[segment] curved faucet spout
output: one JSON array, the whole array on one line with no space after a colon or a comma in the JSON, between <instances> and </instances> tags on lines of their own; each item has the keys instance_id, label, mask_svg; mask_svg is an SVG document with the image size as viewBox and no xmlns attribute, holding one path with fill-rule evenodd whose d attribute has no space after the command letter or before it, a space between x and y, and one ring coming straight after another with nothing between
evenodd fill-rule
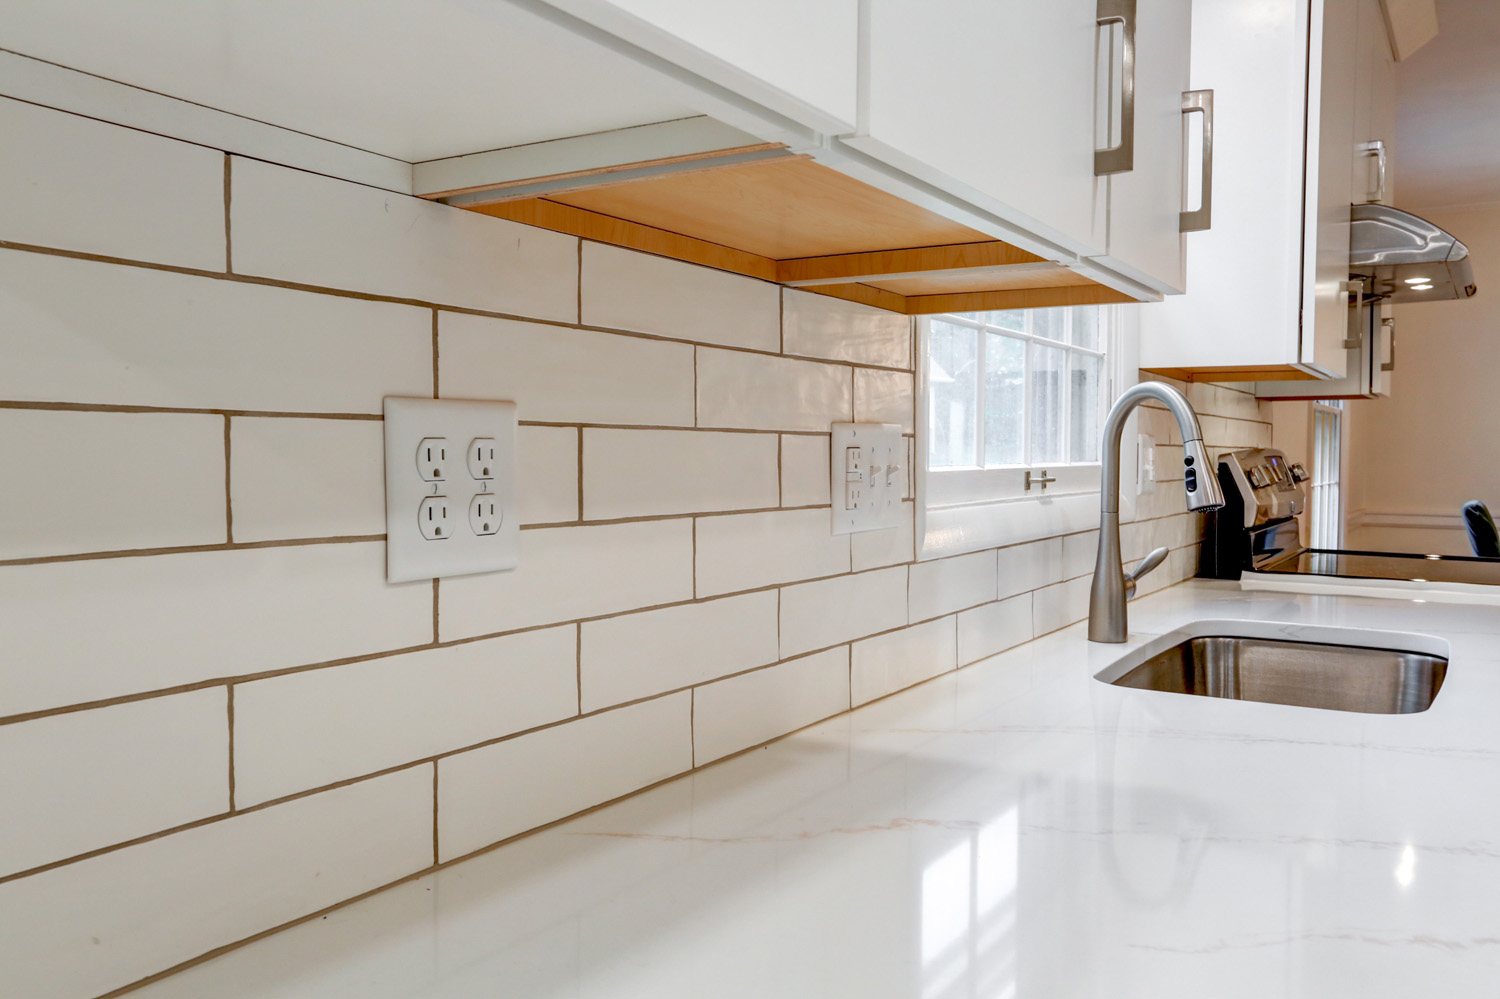
<instances>
[{"instance_id":1,"label":"curved faucet spout","mask_svg":"<svg viewBox=\"0 0 1500 999\"><path fill-rule=\"evenodd\" d=\"M1184 444L1184 487L1189 511L1206 511L1220 508L1224 501L1214 468L1207 454L1197 416L1187 399L1177 390L1161 382L1143 382L1128 389L1118 398L1105 420L1101 446L1101 513L1099 545L1091 591L1088 640L1103 643L1123 643L1128 635L1126 601L1132 586L1128 586L1120 557L1119 492L1121 438L1126 420L1133 409L1149 398L1163 403L1175 418ZM1132 576L1132 580L1152 568L1147 565Z\"/></svg>"}]
</instances>

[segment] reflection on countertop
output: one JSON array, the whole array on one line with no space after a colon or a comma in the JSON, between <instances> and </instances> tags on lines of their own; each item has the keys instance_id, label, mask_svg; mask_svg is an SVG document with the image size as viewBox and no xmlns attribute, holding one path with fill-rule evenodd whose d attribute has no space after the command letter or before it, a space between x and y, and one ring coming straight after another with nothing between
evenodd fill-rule
<instances>
[{"instance_id":1,"label":"reflection on countertop","mask_svg":"<svg viewBox=\"0 0 1500 999\"><path fill-rule=\"evenodd\" d=\"M1082 623L653 790L366 899L140 990L140 999L374 999L776 997L961 997L1304 999L1493 995L1500 967L1500 614L1494 607L1243 591L1234 583L1192 581L1135 602L1128 645L1089 645ZM1376 716L1111 687L1093 675L1154 636L1203 618L1258 620L1413 633L1445 640L1452 660L1442 695L1422 714Z\"/></svg>"}]
</instances>

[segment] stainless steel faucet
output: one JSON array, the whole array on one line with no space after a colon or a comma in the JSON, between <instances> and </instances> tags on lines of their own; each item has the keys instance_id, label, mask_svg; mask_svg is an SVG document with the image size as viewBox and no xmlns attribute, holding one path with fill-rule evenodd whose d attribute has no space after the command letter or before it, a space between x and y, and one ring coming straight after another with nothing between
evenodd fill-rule
<instances>
[{"instance_id":1,"label":"stainless steel faucet","mask_svg":"<svg viewBox=\"0 0 1500 999\"><path fill-rule=\"evenodd\" d=\"M1131 410L1149 398L1163 403L1175 418L1184 442L1184 484L1189 511L1209 511L1221 507L1224 501L1214 469L1202 441L1202 434L1195 411L1179 391L1161 382L1144 382L1131 387L1118 398L1106 418L1101 447L1101 514L1099 544L1091 592L1088 640L1103 643L1125 643L1128 634L1126 601L1135 595L1136 581L1161 563L1170 552L1165 546L1152 551L1128 575L1123 571L1120 544L1119 505L1120 451L1123 428Z\"/></svg>"}]
</instances>

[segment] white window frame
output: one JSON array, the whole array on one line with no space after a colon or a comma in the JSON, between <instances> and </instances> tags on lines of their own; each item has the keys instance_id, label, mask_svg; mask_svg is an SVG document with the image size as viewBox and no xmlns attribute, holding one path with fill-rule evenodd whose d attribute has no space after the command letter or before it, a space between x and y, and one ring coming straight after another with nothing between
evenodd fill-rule
<instances>
[{"instance_id":1,"label":"white window frame","mask_svg":"<svg viewBox=\"0 0 1500 999\"><path fill-rule=\"evenodd\" d=\"M927 559L1084 531L1097 527L1100 507L1099 463L1048 463L987 468L928 468L930 432L928 362L928 340L932 319L982 330L984 325L957 315L917 316L916 466L918 558ZM1120 392L1137 381L1136 314L1123 306L1107 306L1101 323L1102 351L1104 358L1101 375L1100 421ZM1026 492L1021 484L1027 470L1055 475L1060 482ZM1006 329L1004 334L1056 346L1058 341ZM1122 517L1133 518L1133 490L1124 490ZM982 456L982 418L975 452ZM982 369L978 385L983 387Z\"/></svg>"},{"instance_id":2,"label":"white window frame","mask_svg":"<svg viewBox=\"0 0 1500 999\"><path fill-rule=\"evenodd\" d=\"M1344 400L1316 400L1312 402L1310 423L1312 466L1308 493L1309 519L1309 548L1341 550L1345 542L1345 522L1342 486L1345 460L1347 424Z\"/></svg>"}]
</instances>

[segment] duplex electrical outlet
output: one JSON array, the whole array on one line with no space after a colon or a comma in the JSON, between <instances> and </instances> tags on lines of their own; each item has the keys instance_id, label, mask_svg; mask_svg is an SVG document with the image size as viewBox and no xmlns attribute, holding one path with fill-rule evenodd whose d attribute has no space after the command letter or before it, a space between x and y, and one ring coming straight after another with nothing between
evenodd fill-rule
<instances>
[{"instance_id":1,"label":"duplex electrical outlet","mask_svg":"<svg viewBox=\"0 0 1500 999\"><path fill-rule=\"evenodd\" d=\"M513 402L392 398L384 399L387 531L387 580L397 582L511 569L519 565L519 538L515 479L517 410Z\"/></svg>"},{"instance_id":2,"label":"duplex electrical outlet","mask_svg":"<svg viewBox=\"0 0 1500 999\"><path fill-rule=\"evenodd\" d=\"M900 426L895 424L834 423L832 427L831 468L832 530L835 535L898 527L902 521L902 499L906 482L907 445Z\"/></svg>"}]
</instances>

